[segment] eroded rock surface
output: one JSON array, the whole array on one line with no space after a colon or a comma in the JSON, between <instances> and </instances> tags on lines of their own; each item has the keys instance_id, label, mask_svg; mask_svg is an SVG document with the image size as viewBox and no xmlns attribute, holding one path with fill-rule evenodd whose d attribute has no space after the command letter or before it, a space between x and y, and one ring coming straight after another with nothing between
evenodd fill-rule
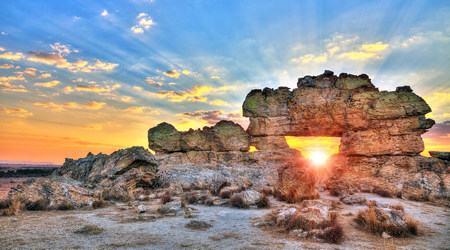
<instances>
[{"instance_id":1,"label":"eroded rock surface","mask_svg":"<svg viewBox=\"0 0 450 250\"><path fill-rule=\"evenodd\" d=\"M324 74L317 76L306 76L298 80L298 88L291 91L285 87L275 89L252 90L247 96L243 105L243 115L250 118L250 124L247 131L252 136L251 144L261 149L269 147L266 142L274 141L279 145L283 145L282 136L331 136L342 137L340 153L351 155L363 155L367 156L384 155L416 155L423 151L424 147L421 135L434 124L433 120L425 118L425 114L432 110L423 99L412 92L411 88L407 86L399 87L393 92L379 91L372 83L368 76L364 74L358 76L343 73L338 76L327 70Z\"/></svg>"},{"instance_id":2,"label":"eroded rock surface","mask_svg":"<svg viewBox=\"0 0 450 250\"><path fill-rule=\"evenodd\" d=\"M249 135L240 125L230 121L221 121L212 127L205 127L201 130L195 130L191 129L185 132L179 132L173 125L166 123L162 123L153 128L148 131L148 135L149 147L157 153L170 153L177 152L200 151L229 152L227 151L240 151L245 152L249 150Z\"/></svg>"}]
</instances>

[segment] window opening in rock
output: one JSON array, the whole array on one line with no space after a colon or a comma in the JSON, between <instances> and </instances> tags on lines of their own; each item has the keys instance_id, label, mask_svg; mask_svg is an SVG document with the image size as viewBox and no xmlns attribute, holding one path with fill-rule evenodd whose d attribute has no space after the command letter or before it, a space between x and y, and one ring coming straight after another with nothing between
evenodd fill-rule
<instances>
[{"instance_id":1,"label":"window opening in rock","mask_svg":"<svg viewBox=\"0 0 450 250\"><path fill-rule=\"evenodd\" d=\"M304 157L310 159L314 165L325 165L326 161L330 156L339 152L340 137L319 137L307 136L303 137L293 136L285 136L286 140L290 148L296 149L300 151Z\"/></svg>"},{"instance_id":2,"label":"window opening in rock","mask_svg":"<svg viewBox=\"0 0 450 250\"><path fill-rule=\"evenodd\" d=\"M258 150L255 146L250 146L249 152L259 151Z\"/></svg>"}]
</instances>

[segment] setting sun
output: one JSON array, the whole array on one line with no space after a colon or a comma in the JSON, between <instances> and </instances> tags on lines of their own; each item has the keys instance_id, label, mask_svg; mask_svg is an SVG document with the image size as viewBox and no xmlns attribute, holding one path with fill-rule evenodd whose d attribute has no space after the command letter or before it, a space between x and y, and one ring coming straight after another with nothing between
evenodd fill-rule
<instances>
[{"instance_id":1,"label":"setting sun","mask_svg":"<svg viewBox=\"0 0 450 250\"><path fill-rule=\"evenodd\" d=\"M314 165L323 165L326 161L328 157L327 156L323 151L315 151L313 152L312 152L310 157Z\"/></svg>"}]
</instances>

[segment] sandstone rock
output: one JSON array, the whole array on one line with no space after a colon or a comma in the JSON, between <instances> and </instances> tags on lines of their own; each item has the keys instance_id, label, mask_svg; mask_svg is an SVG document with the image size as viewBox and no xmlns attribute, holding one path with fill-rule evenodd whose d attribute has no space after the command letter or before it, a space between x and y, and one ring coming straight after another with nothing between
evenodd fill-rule
<instances>
[{"instance_id":1,"label":"sandstone rock","mask_svg":"<svg viewBox=\"0 0 450 250\"><path fill-rule=\"evenodd\" d=\"M430 156L444 160L450 161L450 152L431 151L429 151Z\"/></svg>"},{"instance_id":2,"label":"sandstone rock","mask_svg":"<svg viewBox=\"0 0 450 250\"><path fill-rule=\"evenodd\" d=\"M247 96L243 106L243 115L250 118L248 131L251 136L253 144L258 144L258 140L270 141L267 137L278 138L284 136L342 136L346 143L342 145L340 152L348 154L365 155L416 155L423 150L423 142L420 136L435 123L432 119L425 119L425 114L432 110L421 97L414 94L409 86L398 87L395 92L379 91L371 82L368 76L364 74L358 76L343 73L336 77L331 71L327 71L323 74L318 76L306 76L298 80L298 88L291 91L284 88L275 90L267 88L263 90L252 90ZM275 146L264 146L268 148L275 148ZM381 146L378 149L375 144Z\"/></svg>"},{"instance_id":3,"label":"sandstone rock","mask_svg":"<svg viewBox=\"0 0 450 250\"><path fill-rule=\"evenodd\" d=\"M164 122L157 125L156 127L149 129L148 134L149 148L152 149L156 152L166 153L171 152L176 152L183 151L186 146L181 139L181 133L172 125Z\"/></svg>"},{"instance_id":4,"label":"sandstone rock","mask_svg":"<svg viewBox=\"0 0 450 250\"><path fill-rule=\"evenodd\" d=\"M145 213L146 211L146 206L142 204L140 205L138 205L137 209L138 213Z\"/></svg>"},{"instance_id":5,"label":"sandstone rock","mask_svg":"<svg viewBox=\"0 0 450 250\"><path fill-rule=\"evenodd\" d=\"M245 152L249 150L249 135L240 125L230 121L221 121L212 127L204 127L203 130L191 130L184 132L178 132L171 124L163 123L149 130L148 138L149 140L149 147L159 154L163 153L184 152L210 151L219 152L240 151Z\"/></svg>"},{"instance_id":6,"label":"sandstone rock","mask_svg":"<svg viewBox=\"0 0 450 250\"><path fill-rule=\"evenodd\" d=\"M253 190L247 190L239 193L234 194L234 196L236 196L241 197L246 204L250 205L254 205L259 201L261 197L261 193L258 192Z\"/></svg>"},{"instance_id":7,"label":"sandstone rock","mask_svg":"<svg viewBox=\"0 0 450 250\"><path fill-rule=\"evenodd\" d=\"M289 145L288 145L284 136L265 136L263 137L252 137L250 143L250 144L255 146L258 150L274 150L272 149L279 150L289 148Z\"/></svg>"},{"instance_id":8,"label":"sandstone rock","mask_svg":"<svg viewBox=\"0 0 450 250\"><path fill-rule=\"evenodd\" d=\"M366 198L362 195L346 195L341 198L341 200L342 202L348 205L359 204L364 204L366 202Z\"/></svg>"}]
</instances>

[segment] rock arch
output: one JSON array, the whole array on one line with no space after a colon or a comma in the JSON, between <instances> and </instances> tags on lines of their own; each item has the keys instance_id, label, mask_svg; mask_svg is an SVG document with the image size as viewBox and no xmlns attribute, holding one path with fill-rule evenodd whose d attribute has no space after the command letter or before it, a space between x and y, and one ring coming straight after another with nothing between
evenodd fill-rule
<instances>
[{"instance_id":1,"label":"rock arch","mask_svg":"<svg viewBox=\"0 0 450 250\"><path fill-rule=\"evenodd\" d=\"M416 155L423 151L424 147L421 135L434 125L434 120L424 118L425 114L432 111L427 103L420 97L415 94L409 86L397 87L396 92L379 91L371 82L368 76L364 74L358 76L344 73L337 76L331 71L326 71L320 76L307 76L298 79L297 87L291 91L285 87L274 89L252 90L247 96L243 104L243 115L250 118L250 124L247 130L251 137L250 144L260 149L272 149L289 147L285 141L284 136L332 136L341 137L340 153L347 155L377 156L382 155Z\"/></svg>"}]
</instances>

